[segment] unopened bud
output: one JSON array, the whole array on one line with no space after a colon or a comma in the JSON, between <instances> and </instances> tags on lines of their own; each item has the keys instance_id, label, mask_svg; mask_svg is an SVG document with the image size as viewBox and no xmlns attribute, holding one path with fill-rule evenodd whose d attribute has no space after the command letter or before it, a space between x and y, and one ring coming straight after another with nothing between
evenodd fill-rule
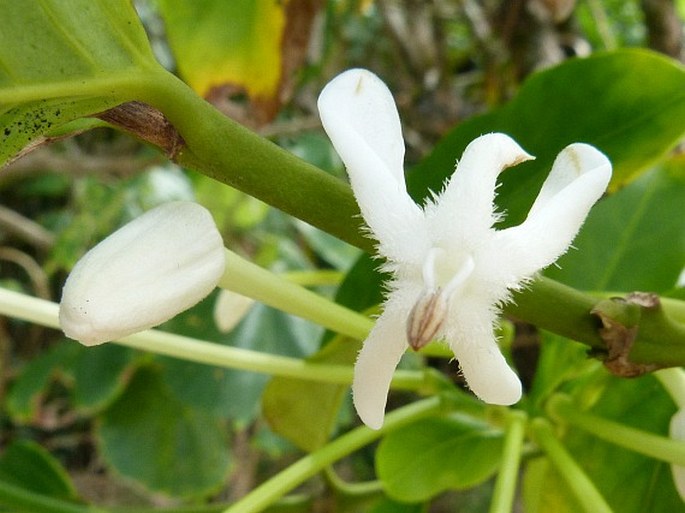
<instances>
[{"instance_id":1,"label":"unopened bud","mask_svg":"<svg viewBox=\"0 0 685 513\"><path fill-rule=\"evenodd\" d=\"M225 252L222 239L209 212L203 206L190 202L171 202L149 211L112 234L88 252L75 266L64 286L59 316L61 327L66 335L87 345L94 345L117 339L160 324L197 303L215 288L225 269Z\"/></svg>"}]
</instances>

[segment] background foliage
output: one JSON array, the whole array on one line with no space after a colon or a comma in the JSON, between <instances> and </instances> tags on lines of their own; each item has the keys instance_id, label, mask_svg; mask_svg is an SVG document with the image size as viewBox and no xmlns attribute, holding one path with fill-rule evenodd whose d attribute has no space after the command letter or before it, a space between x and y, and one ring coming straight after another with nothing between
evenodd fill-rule
<instances>
[{"instance_id":1,"label":"background foliage","mask_svg":"<svg viewBox=\"0 0 685 513\"><path fill-rule=\"evenodd\" d=\"M467 143L482 132L505 131L538 159L506 173L497 199L510 225L521 221L558 150L575 140L592 143L610 156L616 169L608 197L593 210L572 251L545 274L565 284L595 293L643 290L682 296L682 273L685 262L685 164L679 148L685 128L685 73L682 67L682 4L665 1L489 1L201 0L32 2L33 8L8 0L0 0L0 160L8 164L0 173L0 286L57 301L67 272L86 250L120 225L159 203L190 198L210 208L228 247L277 272L314 271L308 286L357 310L373 309L382 295L375 263L358 249L259 200L296 215L301 204L312 203L312 223L348 241L359 241L342 167L318 123L314 100L324 84L342 69L361 65L379 74L394 91L404 123L410 193L419 201L431 190L438 190ZM290 463L358 425L345 387L220 369L109 345L87 349L48 329L0 316L0 484L76 505L90 502L107 507L225 508ZM449 360L406 355L404 369L439 369L431 386L457 405L445 415L428 417L403 426L339 463L273 509L310 512L313 500L326 512L487 511L503 445L504 423L466 393ZM651 375L628 381L611 376L580 344L518 322L510 351L529 393L519 408L530 416L546 416L546 401L561 390L595 415L665 436L675 405ZM263 305L254 305L234 330L224 334L213 320L216 293L161 328L221 344L331 363L352 364L360 344ZM601 440L584 431L560 424L560 438L615 511L685 511L666 464ZM231 176L222 166L249 138L238 125L220 132L225 114L329 175L286 192L275 182L289 164L253 184L249 180L271 164L260 162L261 147L244 150ZM525 512L580 511L566 483L536 446L526 451L520 507ZM139 99L162 111L171 122L150 131L112 114L112 107ZM195 104L169 72L177 75L223 114L209 120L204 102ZM400 391L390 396L392 409L411 402L417 395ZM179 135L189 146L184 156L175 154ZM206 153L218 145L226 149L215 157Z\"/></svg>"}]
</instances>

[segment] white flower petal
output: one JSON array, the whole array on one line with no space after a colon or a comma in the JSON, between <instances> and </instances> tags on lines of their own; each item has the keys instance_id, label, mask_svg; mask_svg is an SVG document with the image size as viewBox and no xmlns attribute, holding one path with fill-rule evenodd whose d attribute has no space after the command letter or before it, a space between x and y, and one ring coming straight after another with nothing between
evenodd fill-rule
<instances>
[{"instance_id":1,"label":"white flower petal","mask_svg":"<svg viewBox=\"0 0 685 513\"><path fill-rule=\"evenodd\" d=\"M396 295L390 297L383 311L363 345L354 368L354 377L352 385L353 401L358 414L362 421L372 429L378 429L382 427L389 388L393 374L401 358L408 346L406 336L406 325L408 313L412 305L407 303L404 299ZM405 295L406 289L399 293Z\"/></svg>"},{"instance_id":2,"label":"white flower petal","mask_svg":"<svg viewBox=\"0 0 685 513\"><path fill-rule=\"evenodd\" d=\"M529 276L552 263L567 250L583 223L593 204L602 196L611 178L611 164L606 156L590 145L577 143L568 146L560 153L555 161L551 172L544 184L526 220L520 225L497 232L493 241L492 251L507 255L506 265L501 266L499 272L509 275L504 280L516 281Z\"/></svg>"},{"instance_id":3,"label":"white flower petal","mask_svg":"<svg viewBox=\"0 0 685 513\"><path fill-rule=\"evenodd\" d=\"M461 240L455 241L454 239L470 239L477 238L476 234L482 234L490 228L495 220L493 213L495 192L497 177L504 169L533 158L527 153L509 136L499 133L491 133L477 138L468 145L452 176L437 201L431 226L441 230L442 234L436 234L437 238L449 239L449 243L460 244Z\"/></svg>"},{"instance_id":4,"label":"white flower petal","mask_svg":"<svg viewBox=\"0 0 685 513\"><path fill-rule=\"evenodd\" d=\"M244 318L252 306L255 302L255 300L229 290L220 290L215 303L213 312L215 324L222 333L228 333Z\"/></svg>"},{"instance_id":5,"label":"white flower petal","mask_svg":"<svg viewBox=\"0 0 685 513\"><path fill-rule=\"evenodd\" d=\"M462 311L451 318L446 337L449 344L459 362L461 370L469 387L478 398L487 403L501 405L510 405L519 401L522 395L522 386L519 378L509 366L501 352L494 336L492 321L494 314L490 313L487 305L471 305L467 303L460 306L454 305Z\"/></svg>"},{"instance_id":6,"label":"white flower petal","mask_svg":"<svg viewBox=\"0 0 685 513\"><path fill-rule=\"evenodd\" d=\"M685 442L685 409L679 409L673 416L670 422L669 434L672 439ZM685 467L678 465L672 464L671 467L675 486L682 500L685 501Z\"/></svg>"},{"instance_id":7,"label":"white flower petal","mask_svg":"<svg viewBox=\"0 0 685 513\"><path fill-rule=\"evenodd\" d=\"M375 75L367 70L353 69L340 74L327 85L319 96L318 106L322 123L336 150L345 164L355 196L367 224L381 245L379 249L386 256L403 260L414 250L411 242L423 229L423 215L420 209L407 193L403 169L404 145L399 117L392 95L383 82Z\"/></svg>"},{"instance_id":8,"label":"white flower petal","mask_svg":"<svg viewBox=\"0 0 685 513\"><path fill-rule=\"evenodd\" d=\"M88 345L94 345L119 338L158 325L197 303L215 288L225 269L225 254L221 237L209 212L200 205L189 202L171 202L149 211L112 234L86 254L76 265L65 283L60 308L60 324L66 335Z\"/></svg>"}]
</instances>

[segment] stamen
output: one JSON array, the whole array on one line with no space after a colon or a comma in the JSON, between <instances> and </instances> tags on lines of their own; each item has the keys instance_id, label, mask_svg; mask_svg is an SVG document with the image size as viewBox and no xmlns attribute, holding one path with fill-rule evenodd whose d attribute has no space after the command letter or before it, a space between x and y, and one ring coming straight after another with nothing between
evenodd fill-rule
<instances>
[{"instance_id":1,"label":"stamen","mask_svg":"<svg viewBox=\"0 0 685 513\"><path fill-rule=\"evenodd\" d=\"M445 323L448 310L448 300L449 296L445 295L443 289L440 288L432 290L428 290L423 293L412 309L407 320L407 337L409 345L416 351L427 345L442 329Z\"/></svg>"},{"instance_id":2,"label":"stamen","mask_svg":"<svg viewBox=\"0 0 685 513\"><path fill-rule=\"evenodd\" d=\"M406 327L407 339L410 346L417 352L442 332L447 318L449 301L453 294L466 280L471 274L476 266L473 257L469 256L444 288L435 286L436 279L435 266L436 253L443 250L439 248L432 248L429 252L423 267L423 273L424 283L426 287L409 314Z\"/></svg>"}]
</instances>

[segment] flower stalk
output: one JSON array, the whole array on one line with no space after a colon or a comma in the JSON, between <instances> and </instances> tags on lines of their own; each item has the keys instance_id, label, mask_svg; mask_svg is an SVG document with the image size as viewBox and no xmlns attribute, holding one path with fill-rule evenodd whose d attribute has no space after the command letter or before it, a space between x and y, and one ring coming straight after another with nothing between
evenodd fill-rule
<instances>
[{"instance_id":1,"label":"flower stalk","mask_svg":"<svg viewBox=\"0 0 685 513\"><path fill-rule=\"evenodd\" d=\"M665 437L645 432L586 412L575 406L573 402L568 396L558 394L551 397L547 404L547 410L550 416L556 420L579 428L599 438L641 454L667 462L685 466L685 443Z\"/></svg>"},{"instance_id":2,"label":"flower stalk","mask_svg":"<svg viewBox=\"0 0 685 513\"><path fill-rule=\"evenodd\" d=\"M502 459L490 506L489 513L511 513L513 509L517 482L527 421L527 416L523 411L512 410L507 412L507 422Z\"/></svg>"},{"instance_id":3,"label":"flower stalk","mask_svg":"<svg viewBox=\"0 0 685 513\"><path fill-rule=\"evenodd\" d=\"M556 468L569 487L575 498L585 513L613 513L611 508L590 479L566 450L557 438L547 420L538 417L531 422L531 430L535 440L544 451L552 465Z\"/></svg>"}]
</instances>

